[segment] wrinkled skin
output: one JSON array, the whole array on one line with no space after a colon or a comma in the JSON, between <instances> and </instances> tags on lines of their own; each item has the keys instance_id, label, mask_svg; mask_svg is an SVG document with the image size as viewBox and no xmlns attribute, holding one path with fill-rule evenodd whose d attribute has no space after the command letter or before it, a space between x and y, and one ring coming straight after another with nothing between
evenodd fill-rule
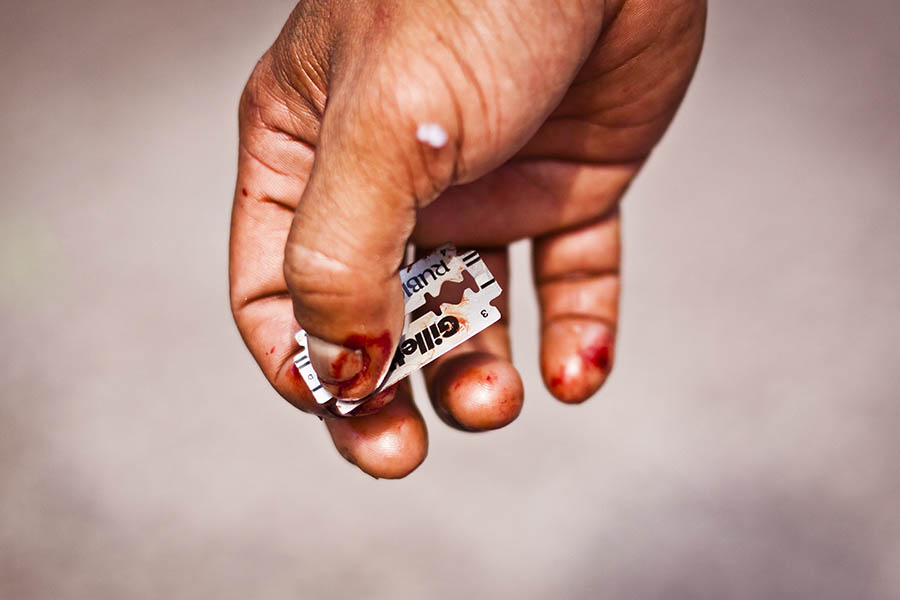
<instances>
[{"instance_id":1,"label":"wrinkled skin","mask_svg":"<svg viewBox=\"0 0 900 600\"><path fill-rule=\"evenodd\" d=\"M398 339L403 320L402 295L396 276L409 241L421 252L446 242L479 250L501 286L508 288L507 244L526 237L533 240L533 266L541 313L540 369L549 391L564 403L582 403L600 388L612 368L618 312L620 245L619 201L670 123L691 79L702 45L706 7L702 0L623 0L615 1L485 0L309 1L298 4L278 38L253 71L241 99L239 168L233 208L230 255L231 304L240 333L269 382L299 409L323 416L335 446L345 458L373 477L403 477L418 466L427 453L427 431L405 382L351 418L335 418L318 407L291 364L297 348L291 334L301 326L311 335L310 355L327 388L348 398L371 393ZM431 400L444 422L467 431L484 431L508 425L519 414L523 400L523 383L510 361L507 293L495 301L505 318L427 367L425 373ZM447 145L434 149L415 140L419 123L439 123L450 135Z\"/></svg>"}]
</instances>

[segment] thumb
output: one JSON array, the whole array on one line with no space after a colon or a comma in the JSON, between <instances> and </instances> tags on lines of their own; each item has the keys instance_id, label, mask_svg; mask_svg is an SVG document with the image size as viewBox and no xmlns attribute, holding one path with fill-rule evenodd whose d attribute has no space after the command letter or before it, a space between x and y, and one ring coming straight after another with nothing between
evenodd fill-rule
<instances>
[{"instance_id":1,"label":"thumb","mask_svg":"<svg viewBox=\"0 0 900 600\"><path fill-rule=\"evenodd\" d=\"M381 26L363 10L342 22L341 27L356 27L354 34L335 36L337 47L328 52L327 103L316 141L315 158L310 177L296 210L285 250L284 272L297 320L309 335L309 357L324 386L334 395L350 399L363 397L372 392L387 369L404 322L403 295L397 277L418 210L452 184L471 181L507 160L525 143L557 103L585 55L584 47L573 47L567 28L560 28L560 41L540 60L516 45L522 42L514 27L496 29L488 49L498 56L512 56L500 70L489 57L465 62L463 49L478 46L477 39L442 39L427 22L449 23L460 17L454 14L398 14L390 29Z\"/></svg>"},{"instance_id":2,"label":"thumb","mask_svg":"<svg viewBox=\"0 0 900 600\"><path fill-rule=\"evenodd\" d=\"M430 128L432 147L417 140L415 126L408 118L387 120L375 112L381 108L359 102L361 95L344 92L339 83L333 82L328 108L321 124L312 173L296 210L285 250L284 274L293 302L295 317L309 335L309 357L323 385L335 396L350 399L361 398L373 392L389 365L404 322L404 299L397 275L406 255L407 242L415 224L416 210L450 183L454 150L433 137L448 134L441 125ZM438 110L433 119L445 120Z\"/></svg>"}]
</instances>

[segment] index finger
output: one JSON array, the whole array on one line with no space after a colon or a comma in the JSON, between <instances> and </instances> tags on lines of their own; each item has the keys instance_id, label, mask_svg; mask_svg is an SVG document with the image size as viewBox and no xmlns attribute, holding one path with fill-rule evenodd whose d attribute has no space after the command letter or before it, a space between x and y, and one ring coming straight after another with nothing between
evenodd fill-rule
<instances>
[{"instance_id":1,"label":"index finger","mask_svg":"<svg viewBox=\"0 0 900 600\"><path fill-rule=\"evenodd\" d=\"M266 57L251 77L242 96L239 110L240 132L238 171L232 215L229 260L230 297L232 312L242 338L268 380L285 399L306 412L322 413L293 365L292 358L299 349L291 334L298 330L282 269L285 242L296 204L304 188L314 155L313 147L287 135L272 125L290 117L287 107L269 92L272 82L267 80Z\"/></svg>"},{"instance_id":2,"label":"index finger","mask_svg":"<svg viewBox=\"0 0 900 600\"><path fill-rule=\"evenodd\" d=\"M377 477L403 477L421 464L427 450L427 435L422 417L412 404L408 385L390 389L373 397L356 411L361 417L345 424L317 403L292 361L299 348L292 335L300 328L294 316L293 303L283 274L284 249L297 204L304 190L314 157L315 126L307 123L308 138L298 135L297 111L267 93L266 82L259 83L259 78L268 76L265 57L253 75L242 98L240 110L240 142L237 185L235 189L231 228L229 272L232 310L241 336L269 382L287 400L301 410L329 418L328 425L334 442L341 454L368 474ZM395 391L399 390L399 404L392 409L389 404Z\"/></svg>"}]
</instances>

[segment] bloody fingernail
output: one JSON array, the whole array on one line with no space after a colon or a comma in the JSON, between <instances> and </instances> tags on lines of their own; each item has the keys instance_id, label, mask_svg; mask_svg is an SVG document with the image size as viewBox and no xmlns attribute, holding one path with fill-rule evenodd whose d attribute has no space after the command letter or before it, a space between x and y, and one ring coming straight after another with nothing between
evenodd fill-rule
<instances>
[{"instance_id":1,"label":"bloody fingernail","mask_svg":"<svg viewBox=\"0 0 900 600\"><path fill-rule=\"evenodd\" d=\"M595 393L605 380L611 368L612 360L613 337L608 327L602 323L569 319L552 323L544 330L544 341L542 349L542 369L547 386L556 398L567 403L580 403Z\"/></svg>"},{"instance_id":2,"label":"bloody fingernail","mask_svg":"<svg viewBox=\"0 0 900 600\"><path fill-rule=\"evenodd\" d=\"M347 348L343 346L322 340L310 335L308 339L310 361L320 380L324 383L338 384L349 381L360 374L363 370L365 361L363 353L358 349Z\"/></svg>"}]
</instances>

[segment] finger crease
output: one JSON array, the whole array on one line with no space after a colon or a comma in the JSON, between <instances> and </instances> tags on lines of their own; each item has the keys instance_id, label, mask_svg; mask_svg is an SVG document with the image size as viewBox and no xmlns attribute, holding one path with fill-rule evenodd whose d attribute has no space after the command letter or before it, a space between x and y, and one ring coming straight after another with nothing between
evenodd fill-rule
<instances>
[{"instance_id":1,"label":"finger crease","mask_svg":"<svg viewBox=\"0 0 900 600\"><path fill-rule=\"evenodd\" d=\"M296 207L290 204L286 201L282 200L269 196L263 196L257 199L258 203L271 204L281 207L291 213L295 213Z\"/></svg>"},{"instance_id":2,"label":"finger crease","mask_svg":"<svg viewBox=\"0 0 900 600\"><path fill-rule=\"evenodd\" d=\"M235 313L243 310L252 304L261 303L268 301L290 299L290 295L286 289L262 293L246 298L235 309Z\"/></svg>"},{"instance_id":3,"label":"finger crease","mask_svg":"<svg viewBox=\"0 0 900 600\"><path fill-rule=\"evenodd\" d=\"M290 173L281 171L266 162L250 149L245 142L241 141L239 145L240 150L246 153L251 158L270 171L286 177L295 177Z\"/></svg>"},{"instance_id":4,"label":"finger crease","mask_svg":"<svg viewBox=\"0 0 900 600\"><path fill-rule=\"evenodd\" d=\"M540 286L551 284L571 282L583 282L620 276L620 272L618 267L611 267L603 269L592 269L588 268L569 271L562 273L556 273L543 275L539 275L536 279L537 285Z\"/></svg>"},{"instance_id":5,"label":"finger crease","mask_svg":"<svg viewBox=\"0 0 900 600\"><path fill-rule=\"evenodd\" d=\"M613 338L615 338L617 327L615 323L606 318L591 314L571 312L554 314L552 317L547 318L542 321L542 330L547 328L553 324L560 321L570 320L587 321L601 324L608 328Z\"/></svg>"}]
</instances>

